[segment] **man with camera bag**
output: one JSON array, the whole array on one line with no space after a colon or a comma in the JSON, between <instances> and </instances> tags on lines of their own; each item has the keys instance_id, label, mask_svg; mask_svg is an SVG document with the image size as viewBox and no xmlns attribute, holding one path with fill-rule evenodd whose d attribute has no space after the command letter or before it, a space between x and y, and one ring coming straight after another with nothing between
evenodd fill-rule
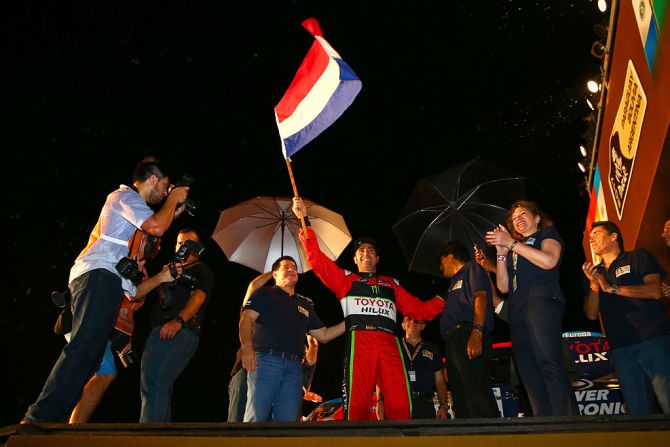
<instances>
[{"instance_id":1,"label":"man with camera bag","mask_svg":"<svg viewBox=\"0 0 670 447\"><path fill-rule=\"evenodd\" d=\"M69 424L87 423L109 387L116 377L118 369L115 360L116 356L125 369L135 362L131 341L134 330L134 314L144 303L145 296L163 283L175 281L174 271L166 265L157 275L149 277L146 268L146 261L154 258L158 251L160 245L159 238L144 234L141 230L137 230L132 240L141 240L140 244L132 244L129 257L136 259L145 279L137 287L137 292L134 298L126 297L122 301L115 325L99 366L95 373L86 384L80 398L71 414ZM178 265L176 274L181 275L181 267ZM69 340L70 333L64 335Z\"/></svg>"},{"instance_id":2,"label":"man with camera bag","mask_svg":"<svg viewBox=\"0 0 670 447\"><path fill-rule=\"evenodd\" d=\"M171 418L171 404L173 384L187 365L197 349L200 331L208 299L211 295L214 281L214 277L210 269L200 260L199 255L204 248L196 231L188 228L180 230L177 237L176 252L171 268L175 269L180 263L182 268L181 276L171 283L162 284L159 290L159 299L153 309L150 317L152 329L146 341L141 366L141 395L142 401L140 422L169 422Z\"/></svg>"},{"instance_id":3,"label":"man with camera bag","mask_svg":"<svg viewBox=\"0 0 670 447\"><path fill-rule=\"evenodd\" d=\"M67 422L84 386L98 366L118 314L119 306L124 295L135 296L137 286L121 274L116 267L120 260L128 255L130 239L138 228L154 236L160 236L168 229L174 218L183 211L182 203L187 199L188 187L173 188L168 195L169 179L156 158L146 158L136 165L133 175L133 188L124 185L108 195L96 225L90 235L88 243L75 261L70 273L69 286L72 298L73 319L71 340L63 349L50 374L37 401L28 409L21 423ZM166 198L160 210L155 213L148 205L157 205Z\"/></svg>"}]
</instances>

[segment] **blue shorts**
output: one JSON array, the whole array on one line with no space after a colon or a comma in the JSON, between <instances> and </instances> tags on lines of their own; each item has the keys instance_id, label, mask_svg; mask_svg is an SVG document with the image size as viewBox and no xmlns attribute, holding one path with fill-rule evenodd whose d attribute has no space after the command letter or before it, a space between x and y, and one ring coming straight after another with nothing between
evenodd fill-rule
<instances>
[{"instance_id":1,"label":"blue shorts","mask_svg":"<svg viewBox=\"0 0 670 447\"><path fill-rule=\"evenodd\" d=\"M108 340L103 356L103 357L97 370L94 375L109 375L116 376L117 374L114 358L111 347L111 342L112 341Z\"/></svg>"}]
</instances>

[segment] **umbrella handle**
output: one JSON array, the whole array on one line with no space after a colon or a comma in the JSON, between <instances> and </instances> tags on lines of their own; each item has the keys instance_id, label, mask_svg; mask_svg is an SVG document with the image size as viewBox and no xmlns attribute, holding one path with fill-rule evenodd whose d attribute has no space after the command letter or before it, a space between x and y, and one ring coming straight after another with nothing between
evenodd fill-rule
<instances>
[{"instance_id":1,"label":"umbrella handle","mask_svg":"<svg viewBox=\"0 0 670 447\"><path fill-rule=\"evenodd\" d=\"M295 197L300 197L297 190L297 185L296 185L291 165L291 161L288 159L286 159L287 168L288 170L290 179L294 193ZM305 239L309 239L309 238L303 213L301 212L299 216L302 224L303 232Z\"/></svg>"}]
</instances>

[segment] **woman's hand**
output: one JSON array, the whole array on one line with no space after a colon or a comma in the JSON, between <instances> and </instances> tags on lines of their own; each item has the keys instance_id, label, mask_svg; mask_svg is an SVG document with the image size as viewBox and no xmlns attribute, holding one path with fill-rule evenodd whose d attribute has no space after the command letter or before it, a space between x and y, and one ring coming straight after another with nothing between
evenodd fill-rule
<instances>
[{"instance_id":1,"label":"woman's hand","mask_svg":"<svg viewBox=\"0 0 670 447\"><path fill-rule=\"evenodd\" d=\"M496 246L497 252L498 254L505 255L509 252L509 247L515 240L503 225L499 225L495 228L493 230L486 233L486 241L491 245Z\"/></svg>"}]
</instances>

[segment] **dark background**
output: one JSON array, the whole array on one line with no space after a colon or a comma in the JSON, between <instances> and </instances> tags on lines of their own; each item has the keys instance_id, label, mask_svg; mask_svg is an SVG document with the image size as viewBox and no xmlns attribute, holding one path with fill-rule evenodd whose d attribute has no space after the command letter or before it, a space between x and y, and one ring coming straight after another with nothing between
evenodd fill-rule
<instances>
[{"instance_id":1,"label":"dark background","mask_svg":"<svg viewBox=\"0 0 670 447\"><path fill-rule=\"evenodd\" d=\"M259 273L228 261L210 237L222 209L259 195L292 195L291 187L281 152L273 111L313 40L300 24L306 17L318 18L326 38L363 81L363 89L353 104L335 124L292 158L299 193L344 215L352 235L371 234L379 240L380 272L396 276L408 290L425 299L444 289L445 281L409 272L391 230L417 181L478 156L526 178L528 198L536 200L553 217L567 245L561 282L568 299L565 329L596 329L581 312L581 245L587 202L582 193L584 177L576 168L584 131L586 80L598 74L600 61L588 53L596 37L594 24L608 21L591 1L532 2L508 0L458 2L402 1L387 3L282 1L226 3L206 6L170 1L147 4L100 2L81 5L58 4L37 7L27 3L7 7L2 16L6 82L2 93L4 174L2 191L3 252L0 318L2 365L0 426L14 424L36 398L65 341L50 330L59 311L50 302L51 290L64 290L73 260L84 246L106 196L121 183L130 184L133 166L146 155L155 155L196 178L190 195L201 204L196 217L183 216L163 239L163 250L153 272L172 256L177 227L192 226L207 240L204 258L217 275L198 352L175 385L174 421L225 421L229 372L236 351L238 307L249 281ZM139 362L120 374L91 421L136 421L139 416ZM342 340L322 346L313 389L327 400L340 395ZM338 303L310 272L301 278L298 290L313 299L324 322L330 326L343 318ZM138 314L134 346L139 358L147 331L147 318L154 296ZM353 268L351 247L340 256L340 266ZM502 322L495 332L499 341L508 337ZM440 341L433 322L427 329L428 337Z\"/></svg>"}]
</instances>

